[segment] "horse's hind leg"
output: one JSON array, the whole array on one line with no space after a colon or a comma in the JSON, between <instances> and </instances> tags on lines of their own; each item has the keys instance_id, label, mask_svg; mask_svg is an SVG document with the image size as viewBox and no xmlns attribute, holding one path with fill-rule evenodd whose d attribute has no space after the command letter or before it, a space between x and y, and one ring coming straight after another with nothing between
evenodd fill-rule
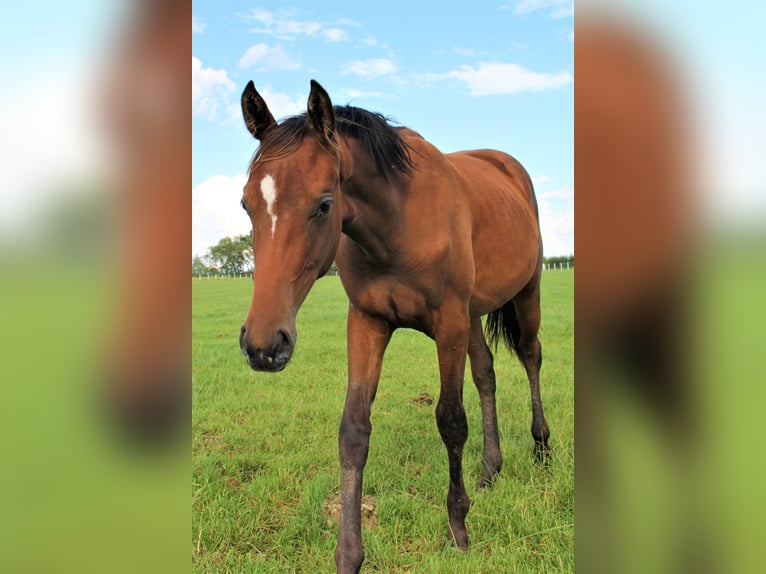
<instances>
[{"instance_id":1,"label":"horse's hind leg","mask_svg":"<svg viewBox=\"0 0 766 574\"><path fill-rule=\"evenodd\" d=\"M541 460L545 458L549 451L548 442L550 432L544 416L539 387L539 373L542 361L541 346L538 336L541 315L540 310L540 286L538 274L513 300L520 333L517 348L518 356L526 370L530 386L532 410L532 423L531 430L535 443L535 455Z\"/></svg>"},{"instance_id":2,"label":"horse's hind leg","mask_svg":"<svg viewBox=\"0 0 766 574\"><path fill-rule=\"evenodd\" d=\"M490 486L502 467L502 458L499 443L495 395L496 383L492 354L485 340L480 317L472 318L468 350L473 380L478 390L481 403L483 430L483 472L480 487Z\"/></svg>"}]
</instances>

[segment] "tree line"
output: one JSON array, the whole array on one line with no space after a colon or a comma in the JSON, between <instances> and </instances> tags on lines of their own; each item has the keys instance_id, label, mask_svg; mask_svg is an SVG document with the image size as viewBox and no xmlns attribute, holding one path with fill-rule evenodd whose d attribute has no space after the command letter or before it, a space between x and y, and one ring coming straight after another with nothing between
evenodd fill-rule
<instances>
[{"instance_id":1,"label":"tree line","mask_svg":"<svg viewBox=\"0 0 766 574\"><path fill-rule=\"evenodd\" d=\"M222 239L214 246L210 247L203 256L194 256L192 260L192 276L201 276L234 275L252 272L253 262L252 231L251 233L234 237L226 237Z\"/></svg>"},{"instance_id":2,"label":"tree line","mask_svg":"<svg viewBox=\"0 0 766 574\"><path fill-rule=\"evenodd\" d=\"M212 247L202 256L194 256L192 260L192 276L208 276L248 274L252 272L253 264L252 231L247 234L234 237L225 237ZM574 266L574 254L564 256L544 257L543 261L546 265L561 266ZM335 264L328 274L337 274Z\"/></svg>"}]
</instances>

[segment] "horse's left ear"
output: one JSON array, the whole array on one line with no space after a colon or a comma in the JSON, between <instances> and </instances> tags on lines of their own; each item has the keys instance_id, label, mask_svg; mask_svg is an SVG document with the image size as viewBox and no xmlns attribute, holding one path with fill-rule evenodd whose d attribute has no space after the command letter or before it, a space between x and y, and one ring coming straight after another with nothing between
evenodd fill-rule
<instances>
[{"instance_id":1,"label":"horse's left ear","mask_svg":"<svg viewBox=\"0 0 766 574\"><path fill-rule=\"evenodd\" d=\"M322 86L312 79L311 82L311 89L308 101L308 115L315 130L326 138L330 142L334 142L335 126L335 116L332 104L329 96Z\"/></svg>"}]
</instances>

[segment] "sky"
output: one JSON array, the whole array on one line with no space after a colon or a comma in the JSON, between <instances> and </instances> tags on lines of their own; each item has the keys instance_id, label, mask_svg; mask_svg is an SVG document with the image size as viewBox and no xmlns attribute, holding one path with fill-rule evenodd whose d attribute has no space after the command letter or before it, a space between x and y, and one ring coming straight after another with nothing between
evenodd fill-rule
<instances>
[{"instance_id":1,"label":"sky","mask_svg":"<svg viewBox=\"0 0 766 574\"><path fill-rule=\"evenodd\" d=\"M193 6L192 39L192 123L193 145L192 178L193 255L201 255L223 237L247 233L251 224L239 206L247 165L258 144L244 128L239 101L246 82L252 79L277 119L305 111L310 79L316 79L328 92L336 105L350 104L380 113L416 130L443 152L491 147L512 154L526 167L536 185L546 257L574 253L573 82L573 4L571 0L441 1L295 2L194 1Z\"/></svg>"},{"instance_id":2,"label":"sky","mask_svg":"<svg viewBox=\"0 0 766 574\"><path fill-rule=\"evenodd\" d=\"M490 146L514 154L533 175L540 200L546 255L573 251L573 162L572 158L573 28L572 3L558 0L358 2L199 1L193 3L192 41L193 164L192 173L194 228L192 253L201 253L224 236L247 232L248 224L238 206L244 172L256 145L243 126L237 101L246 82L252 78L278 116L303 111L311 77L321 82L338 104L352 103L390 116L417 130L444 151ZM91 76L97 76L125 22L123 13L135 0L76 0L64 4L50 0L34 3L4 2L0 8L2 20L11 23L0 37L0 64L7 89L0 91L0 154L11 159L0 168L0 248L17 235L34 233L42 223L37 216L67 181L91 181L102 165L105 145L88 125L94 113ZM670 3L657 0L581 0L580 13L592 5L600 15L611 10L654 31L684 74L691 110L696 114L702 184L710 191L702 199L713 223L738 229L745 225L763 228L766 217L766 174L761 157L766 146L766 116L762 111L766 90L762 30L766 5L731 0L725 11L686 0Z\"/></svg>"},{"instance_id":3,"label":"sky","mask_svg":"<svg viewBox=\"0 0 766 574\"><path fill-rule=\"evenodd\" d=\"M0 67L4 86L0 93L0 157L12 159L0 162L0 247L9 242L15 245L19 236L34 235L40 226L39 217L52 196L74 183L102 178L106 147L98 132L95 114L95 80L111 50L111 38L125 11L127 1L74 0L66 3L53 2L29 3L4 2L0 8L0 20L6 23L0 41Z\"/></svg>"}]
</instances>

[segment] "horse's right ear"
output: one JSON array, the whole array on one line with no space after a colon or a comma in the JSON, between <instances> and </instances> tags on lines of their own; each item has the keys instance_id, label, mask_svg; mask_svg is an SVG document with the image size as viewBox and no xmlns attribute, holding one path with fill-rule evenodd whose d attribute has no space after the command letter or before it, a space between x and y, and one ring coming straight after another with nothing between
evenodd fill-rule
<instances>
[{"instance_id":1,"label":"horse's right ear","mask_svg":"<svg viewBox=\"0 0 766 574\"><path fill-rule=\"evenodd\" d=\"M277 124L266 103L261 96L256 90L252 79L246 86L242 94L241 101L242 109L244 120L248 130L256 139L261 140L269 129Z\"/></svg>"}]
</instances>

